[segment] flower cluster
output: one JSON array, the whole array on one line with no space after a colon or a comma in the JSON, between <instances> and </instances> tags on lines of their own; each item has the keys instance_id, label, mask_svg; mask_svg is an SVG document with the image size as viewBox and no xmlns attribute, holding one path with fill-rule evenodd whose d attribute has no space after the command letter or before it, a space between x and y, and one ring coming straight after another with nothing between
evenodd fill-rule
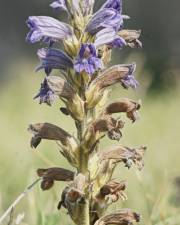
<instances>
[{"instance_id":1,"label":"flower cluster","mask_svg":"<svg viewBox=\"0 0 180 225\"><path fill-rule=\"evenodd\" d=\"M119 83L123 89L137 88L138 84L134 76L136 65L135 63L127 64L121 64L108 67L113 49L117 48L121 50L125 47L141 47L142 45L139 39L140 31L124 29L126 19L130 19L127 15L123 15L122 4L122 0L106 0L97 12L93 12L94 4L94 0L55 0L49 5L58 13L64 10L67 14L69 24L47 16L30 16L26 22L30 30L27 36L26 40L31 43L42 42L44 47L36 51L41 63L36 68L37 71L44 70L45 75L38 93L34 98L39 98L39 102L52 106L54 102L60 99L64 105L60 111L66 115L70 115L74 121L77 129L77 136L73 136L58 126L48 123L43 123L31 124L28 129L33 135L31 142L31 147L36 148L40 143L44 139L52 140L56 141L62 154L75 170L72 171L57 167L45 169L38 169L37 173L42 179L41 186L42 190L47 190L54 186L55 181L65 181L69 183L62 193L58 208L64 207L67 211L74 223L78 225L102 225L115 224L124 225L132 224L140 221L140 215L129 209L121 209L114 213L107 215L104 214L109 205L119 200L126 200L127 197L124 192L127 186L125 181L116 181L112 179L113 172L117 164L122 163L129 169L134 163L140 171L144 165L143 157L147 147L142 146L138 148L131 148L120 145L104 150L100 150L100 140L106 136L110 139L116 141L120 141L122 137L122 132L125 122L114 117L115 113L125 113L127 117L130 121L135 122L139 117L139 110L141 106L141 102L125 98L117 100L111 103L107 104L109 89L114 85ZM52 76L52 70L58 70L60 75ZM56 47L62 45L62 50Z\"/></svg>"}]
</instances>

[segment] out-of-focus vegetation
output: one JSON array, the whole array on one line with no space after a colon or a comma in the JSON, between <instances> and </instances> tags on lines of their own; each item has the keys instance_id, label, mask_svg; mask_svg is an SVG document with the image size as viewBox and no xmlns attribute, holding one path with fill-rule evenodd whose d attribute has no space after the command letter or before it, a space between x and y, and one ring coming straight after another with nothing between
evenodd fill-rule
<instances>
[{"instance_id":1,"label":"out-of-focus vegetation","mask_svg":"<svg viewBox=\"0 0 180 225\"><path fill-rule=\"evenodd\" d=\"M129 121L124 118L126 121L126 125L123 131L124 136L120 143L131 147L143 144L149 146L145 158L145 167L143 171L134 173L135 167L128 170L121 165L117 168L115 176L128 181L128 188L126 192L128 196L128 201L119 203L114 206L115 210L119 207L129 207L135 209L143 215L142 225L180 225L180 202L178 202L179 197L180 187L174 187L174 178L180 175L180 163L179 152L180 140L179 132L180 128L179 117L179 100L180 96L179 85L175 88L162 93L146 95L146 90L149 86L151 81L143 67L143 58L139 58L135 55L124 60L128 62L135 60L139 64L137 72L141 83L137 91L131 90L127 91L118 86L113 89L109 100L116 99L117 93L124 97L130 97L137 100L141 97L143 104L141 111L141 119L132 126ZM31 149L29 143L31 135L27 131L28 124L32 122L49 122L54 123L67 130L73 133L75 129L73 129L74 125L68 118L60 113L59 108L62 103L58 101L52 108L45 105L39 105L37 101L33 101L32 98L36 93L44 75L32 73L35 63L30 64L22 61L21 64L17 63L9 69L8 73L11 74L12 79L5 83L1 84L1 89L0 102L1 106L0 113L0 125L1 123L0 135L0 215L24 189L26 186L36 179L36 169L41 167L44 168L52 166L68 167L66 160L60 155L58 147L55 142L49 142L43 141L36 151ZM14 219L19 214L24 212L25 216L20 225L35 225L39 224L46 225L68 225L72 224L64 209L59 212L56 207L60 198L61 191L66 184L59 182L49 191L42 192L38 184L33 190L14 210ZM105 139L101 147L107 147L109 143L108 139ZM4 224L8 224L8 217L7 220Z\"/></svg>"}]
</instances>

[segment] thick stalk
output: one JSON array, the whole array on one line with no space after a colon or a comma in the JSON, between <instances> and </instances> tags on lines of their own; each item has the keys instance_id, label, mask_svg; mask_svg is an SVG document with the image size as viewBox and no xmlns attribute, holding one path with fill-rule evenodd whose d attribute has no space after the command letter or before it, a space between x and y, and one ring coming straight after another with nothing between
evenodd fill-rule
<instances>
[{"instance_id":1,"label":"thick stalk","mask_svg":"<svg viewBox=\"0 0 180 225\"><path fill-rule=\"evenodd\" d=\"M80 215L79 216L80 220L78 225L90 225L89 209L89 199L87 199L85 203L84 203L82 208L81 209Z\"/></svg>"},{"instance_id":2,"label":"thick stalk","mask_svg":"<svg viewBox=\"0 0 180 225\"><path fill-rule=\"evenodd\" d=\"M79 152L79 163L78 172L83 174L85 175L87 180L89 180L88 167L88 162L89 156L86 150L85 152L84 149L81 145L83 139L83 135L87 126L87 112L85 108L85 116L83 121L79 122L76 123L78 138L80 143ZM79 218L80 218L79 223L78 225L90 225L89 211L89 194L87 193L85 193L86 198L84 202L80 205ZM79 94L84 101L85 99L85 89L84 82L82 82L82 86Z\"/></svg>"}]
</instances>

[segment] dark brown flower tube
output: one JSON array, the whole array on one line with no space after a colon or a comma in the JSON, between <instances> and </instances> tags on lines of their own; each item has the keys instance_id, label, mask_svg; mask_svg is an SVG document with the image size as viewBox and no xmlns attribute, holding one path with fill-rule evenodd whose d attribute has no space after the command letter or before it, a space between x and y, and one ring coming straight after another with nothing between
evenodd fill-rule
<instances>
[{"instance_id":1,"label":"dark brown flower tube","mask_svg":"<svg viewBox=\"0 0 180 225\"><path fill-rule=\"evenodd\" d=\"M28 130L34 134L34 135L31 140L31 147L32 147L36 148L39 144L41 141L41 139L56 140L60 141L63 145L66 145L67 141L68 138L72 138L72 136L68 133L59 127L55 125L48 123L38 123L36 124L31 124L28 129Z\"/></svg>"},{"instance_id":2,"label":"dark brown flower tube","mask_svg":"<svg viewBox=\"0 0 180 225\"><path fill-rule=\"evenodd\" d=\"M140 218L141 218L139 213L134 212L130 209L121 209L116 212L105 216L101 218L97 221L96 221L95 225L129 225L134 223L135 222L140 222Z\"/></svg>"},{"instance_id":3,"label":"dark brown flower tube","mask_svg":"<svg viewBox=\"0 0 180 225\"><path fill-rule=\"evenodd\" d=\"M38 176L43 178L42 179L41 186L42 190L47 190L51 188L53 185L55 180L56 181L72 181L74 177L74 173L71 171L66 169L55 167L54 168L42 169L38 169L37 172Z\"/></svg>"},{"instance_id":4,"label":"dark brown flower tube","mask_svg":"<svg viewBox=\"0 0 180 225\"><path fill-rule=\"evenodd\" d=\"M107 106L104 111L104 114L108 114L119 113L123 112L126 113L127 117L134 122L139 118L139 115L138 110L139 110L141 106L141 102L140 101L136 102L127 98L125 98L118 101L112 103Z\"/></svg>"}]
</instances>

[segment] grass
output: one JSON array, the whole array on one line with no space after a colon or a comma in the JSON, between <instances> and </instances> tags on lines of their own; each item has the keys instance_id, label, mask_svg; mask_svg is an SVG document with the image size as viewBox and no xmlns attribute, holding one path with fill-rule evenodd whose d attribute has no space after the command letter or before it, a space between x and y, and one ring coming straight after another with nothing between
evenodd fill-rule
<instances>
[{"instance_id":1,"label":"grass","mask_svg":"<svg viewBox=\"0 0 180 225\"><path fill-rule=\"evenodd\" d=\"M136 92L130 91L121 91L118 86L113 89L110 101L120 95L137 99L142 97L143 105L141 112L141 119L132 125L127 119L121 142L124 145L130 146L147 145L148 149L145 159L145 168L141 173L136 172L135 168L128 170L120 165L115 173L115 177L128 180L128 190L126 191L128 198L127 202L115 204L111 209L116 209L119 207L130 207L140 212L143 216L141 224L148 225L176 225L180 224L179 208L172 203L173 195L176 199L176 191L173 185L173 179L180 174L179 143L179 135L180 125L178 116L179 114L179 103L180 93L177 89L167 93L161 93L147 97L143 88ZM33 65L22 63L22 67L15 66L8 72L13 74L12 79L1 85L1 90L0 101L1 105L0 114L0 123L1 125L0 134L0 215L24 189L29 184L36 179L36 169L40 167L56 166L65 167L70 167L62 156L61 156L55 143L43 141L38 150L32 150L29 145L29 141L31 136L27 131L28 124L34 122L47 122L54 123L67 130L73 132L74 125L70 119L62 115L59 110L61 103L56 103L52 108L45 105L39 106L37 102L31 99L38 89L42 78L41 74L32 74L28 71L33 71ZM59 224L68 225L72 224L64 209L60 213L56 208L62 190L65 185L64 183L57 183L53 189L43 193L38 186L22 201L14 211L14 219L19 214L25 212L21 225L34 225L38 224L47 225L57 225ZM106 139L102 143L102 148L111 143ZM8 224L8 220L3 224Z\"/></svg>"}]
</instances>

